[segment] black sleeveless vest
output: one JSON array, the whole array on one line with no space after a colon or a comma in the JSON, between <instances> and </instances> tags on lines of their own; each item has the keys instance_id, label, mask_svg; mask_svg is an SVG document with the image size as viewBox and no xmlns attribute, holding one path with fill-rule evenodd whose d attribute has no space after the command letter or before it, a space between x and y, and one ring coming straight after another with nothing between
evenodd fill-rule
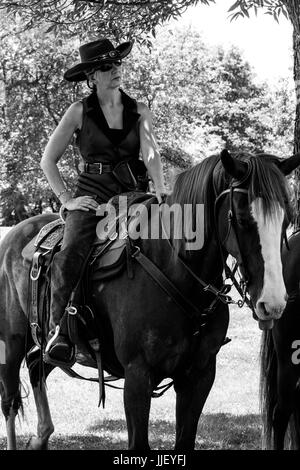
<instances>
[{"instance_id":1,"label":"black sleeveless vest","mask_svg":"<svg viewBox=\"0 0 300 470\"><path fill-rule=\"evenodd\" d=\"M83 116L82 127L77 136L76 143L85 162L92 163L98 162L107 163L114 165L123 160L130 158L139 159L140 145L139 131L140 119L140 115L137 111L137 103L120 89L123 106L123 129L122 136L118 145L112 140L112 136L106 120L98 101L97 95L94 93L83 99ZM83 172L78 178L75 196L88 195L96 195L99 202L107 202L109 198L124 191L124 190L115 178L112 173L104 173L100 175L94 174L90 174Z\"/></svg>"}]
</instances>

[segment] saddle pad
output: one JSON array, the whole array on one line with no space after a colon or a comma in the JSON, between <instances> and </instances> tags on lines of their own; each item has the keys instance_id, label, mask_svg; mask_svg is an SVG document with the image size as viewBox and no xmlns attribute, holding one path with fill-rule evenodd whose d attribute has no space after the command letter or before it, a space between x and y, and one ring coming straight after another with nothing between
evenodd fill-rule
<instances>
[{"instance_id":1,"label":"saddle pad","mask_svg":"<svg viewBox=\"0 0 300 470\"><path fill-rule=\"evenodd\" d=\"M64 231L64 222L60 219L51 222L42 227L37 236L34 243L35 247L39 247L45 250L51 250L55 246L62 240Z\"/></svg>"},{"instance_id":2,"label":"saddle pad","mask_svg":"<svg viewBox=\"0 0 300 470\"><path fill-rule=\"evenodd\" d=\"M101 269L106 269L115 264L119 259L123 252L126 247L126 240L124 239L118 239L113 243L105 254L99 259L98 268Z\"/></svg>"},{"instance_id":3,"label":"saddle pad","mask_svg":"<svg viewBox=\"0 0 300 470\"><path fill-rule=\"evenodd\" d=\"M121 257L122 257L123 253L126 249L126 245L127 243L126 239L118 239L114 241L109 245L108 244L104 253L100 254L96 253L92 253L91 264L93 267L93 271L105 269L109 269L119 262Z\"/></svg>"}]
</instances>

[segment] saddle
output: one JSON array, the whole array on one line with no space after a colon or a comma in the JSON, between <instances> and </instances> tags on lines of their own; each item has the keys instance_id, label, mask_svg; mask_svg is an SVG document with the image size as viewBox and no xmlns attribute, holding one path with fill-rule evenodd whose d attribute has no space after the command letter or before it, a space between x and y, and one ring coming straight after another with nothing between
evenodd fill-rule
<instances>
[{"instance_id":1,"label":"saddle","mask_svg":"<svg viewBox=\"0 0 300 470\"><path fill-rule=\"evenodd\" d=\"M140 204L141 210L146 210L156 199L152 194L139 192L130 192L121 194L127 198L127 205L122 206L119 211L119 196L115 196L107 203L107 207L114 207L116 211L116 219L106 232L96 237L91 249L90 256L86 264L84 277L89 276L89 281L106 281L120 274L128 266L129 275L133 275L127 262L130 245L130 232L136 229L137 222L129 215L131 206ZM60 250L62 243L64 231L64 221L61 217L42 227L39 233L24 247L22 254L24 263L31 263L30 276L30 299L29 318L33 340L40 347L43 342L41 336L45 336L48 330L49 310L49 302L51 283L51 265L54 254ZM91 283L85 281L85 284Z\"/></svg>"}]
</instances>

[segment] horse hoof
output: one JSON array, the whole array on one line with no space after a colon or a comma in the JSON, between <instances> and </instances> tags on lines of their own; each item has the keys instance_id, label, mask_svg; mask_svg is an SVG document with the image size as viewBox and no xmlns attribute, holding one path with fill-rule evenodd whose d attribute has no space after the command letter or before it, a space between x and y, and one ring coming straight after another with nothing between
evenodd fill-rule
<instances>
[{"instance_id":1,"label":"horse hoof","mask_svg":"<svg viewBox=\"0 0 300 470\"><path fill-rule=\"evenodd\" d=\"M39 438L35 436L32 436L28 441L26 445L26 449L29 450L47 450L48 448L48 443L43 442L42 439Z\"/></svg>"}]
</instances>

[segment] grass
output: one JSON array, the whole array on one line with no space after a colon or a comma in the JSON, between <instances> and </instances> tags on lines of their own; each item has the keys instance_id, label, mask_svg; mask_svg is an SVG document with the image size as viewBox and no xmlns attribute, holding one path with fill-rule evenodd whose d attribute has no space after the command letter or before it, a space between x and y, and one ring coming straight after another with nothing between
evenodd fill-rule
<instances>
[{"instance_id":1,"label":"grass","mask_svg":"<svg viewBox=\"0 0 300 470\"><path fill-rule=\"evenodd\" d=\"M196 449L237 449L244 450L260 448L261 421L258 411L259 363L258 358L260 335L257 322L252 319L251 312L246 308L240 309L233 305L231 309L231 318L228 335L233 341L221 348L217 358L217 372L215 382L204 408L203 414L199 422L196 445ZM59 370L55 370L48 379L48 395L55 431L50 440L50 449L114 450L127 448L127 434L121 390L108 389L105 410L97 408L98 398L97 384L71 379ZM172 387L161 398L153 399L151 408L149 434L152 449L173 449L175 432L175 394ZM35 433L37 421L32 391L24 400L25 420L17 422L17 428L19 448L24 449L30 436ZM0 423L0 450L6 447L4 418ZM77 370L86 375L95 375L95 371L89 371L77 365ZM21 369L22 380L29 384L26 367Z\"/></svg>"},{"instance_id":2,"label":"grass","mask_svg":"<svg viewBox=\"0 0 300 470\"><path fill-rule=\"evenodd\" d=\"M224 413L216 414L204 414L202 418L199 427L195 450L220 450L224 449L231 450L252 450L260 448L260 431L259 416L251 414L244 416L236 416ZM57 450L123 450L127 448L127 432L125 420L103 419L99 419L98 423L86 428L83 433L60 434L56 433L50 440L50 449ZM158 420L150 422L149 435L152 450L163 450L174 448L175 423L171 421ZM18 449L25 449L30 435L21 435L18 439ZM0 438L0 449L5 449L6 439L3 437Z\"/></svg>"}]
</instances>

